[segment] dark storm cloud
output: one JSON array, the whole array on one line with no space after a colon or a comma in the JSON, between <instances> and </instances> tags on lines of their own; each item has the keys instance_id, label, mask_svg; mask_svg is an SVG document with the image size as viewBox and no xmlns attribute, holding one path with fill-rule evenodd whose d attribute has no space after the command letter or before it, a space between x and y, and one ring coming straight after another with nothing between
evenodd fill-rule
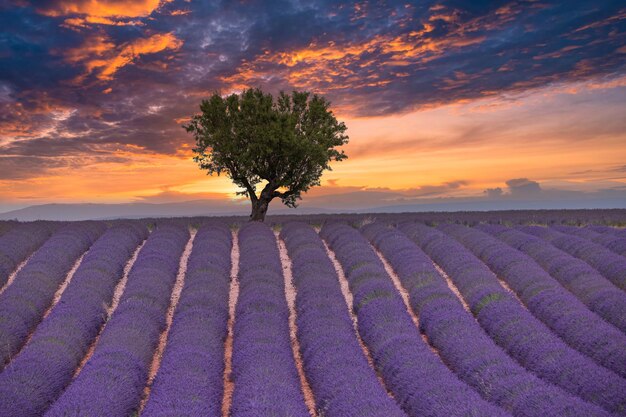
<instances>
[{"instance_id":1,"label":"dark storm cloud","mask_svg":"<svg viewBox=\"0 0 626 417\"><path fill-rule=\"evenodd\" d=\"M0 108L0 150L9 158L0 164L0 177L7 177L12 165L36 163L53 167L58 163L39 161L33 158L100 152L131 145L141 150L172 155L190 139L180 127L185 117L196 111L198 101L214 91L229 92L256 85L270 90L304 88L324 93L344 113L365 116L407 112L415 108L477 98L509 91L518 92L556 82L583 80L591 77L616 75L624 73L626 9L620 1L573 2L432 0L423 2L369 1L354 3L302 0L188 2L184 0L161 2L150 0L133 2L133 7L121 7L122 2L112 0L96 2L55 0L42 2L16 1L0 10Z\"/></svg>"}]
</instances>

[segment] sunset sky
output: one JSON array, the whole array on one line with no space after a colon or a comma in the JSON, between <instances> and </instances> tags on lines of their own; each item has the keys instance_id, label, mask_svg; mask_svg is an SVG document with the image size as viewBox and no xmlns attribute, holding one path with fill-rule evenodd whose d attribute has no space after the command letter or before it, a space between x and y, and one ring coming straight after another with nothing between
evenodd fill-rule
<instances>
[{"instance_id":1,"label":"sunset sky","mask_svg":"<svg viewBox=\"0 0 626 417\"><path fill-rule=\"evenodd\" d=\"M327 96L338 119L346 122L350 143L344 148L349 157L324 175L321 187L304 196L322 206L334 194L353 197L357 205L383 206L394 203L471 198L612 198L626 202L626 7L623 1L483 1L473 0L328 2L320 0L267 1L111 0L7 1L0 10L0 211L49 202L73 203L174 202L202 199L232 199L236 190L225 177L207 177L192 161L193 138L180 127L198 110L199 101L217 91L225 95L251 86L270 91L307 90Z\"/></svg>"}]
</instances>

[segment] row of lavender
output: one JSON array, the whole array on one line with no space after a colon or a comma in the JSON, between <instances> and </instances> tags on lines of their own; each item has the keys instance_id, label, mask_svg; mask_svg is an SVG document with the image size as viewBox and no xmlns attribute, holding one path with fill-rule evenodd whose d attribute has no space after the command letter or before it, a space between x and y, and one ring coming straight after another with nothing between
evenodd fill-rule
<instances>
[{"instance_id":1,"label":"row of lavender","mask_svg":"<svg viewBox=\"0 0 626 417\"><path fill-rule=\"evenodd\" d=\"M105 325L92 355L69 386L47 412L45 416L81 416L85 415L104 416L127 416L137 409L144 389L155 349L165 325L165 313L169 305L171 292L178 270L180 258L190 233L184 227L162 226L152 233L141 250L129 274L119 305Z\"/></svg>"},{"instance_id":2,"label":"row of lavender","mask_svg":"<svg viewBox=\"0 0 626 417\"><path fill-rule=\"evenodd\" d=\"M529 256L569 291L582 301L588 308L622 331L626 333L626 299L623 292L609 280L585 261L575 257L559 249L552 244L540 238L513 228L496 225L479 225L477 228L493 235L514 248Z\"/></svg>"},{"instance_id":3,"label":"row of lavender","mask_svg":"<svg viewBox=\"0 0 626 417\"><path fill-rule=\"evenodd\" d=\"M472 268L472 262L459 247L446 247L446 241L443 235L432 228L415 224L404 224L400 227L403 232L378 224L365 226L363 232L389 261L409 294L411 306L420 319L420 328L427 335L430 342L439 352L444 362L462 379L488 400L497 404L517 416L568 415L609 415L600 408L584 401L531 372L544 358L523 356L528 335L517 336L517 326L522 321L512 321L506 311L498 311L498 307L512 307L505 297L492 296L479 285L473 286L473 280L484 281ZM469 305L467 312L433 265L430 257L423 253L415 243L440 262ZM511 341L519 343L519 351L514 350L515 345ZM527 340L538 341L536 337Z\"/></svg>"},{"instance_id":4,"label":"row of lavender","mask_svg":"<svg viewBox=\"0 0 626 417\"><path fill-rule=\"evenodd\" d=\"M364 227L362 231L390 262L410 295L410 307L420 317L420 327L439 354L434 354L422 340L385 268L361 234L349 226L326 225L321 233L341 262L353 295L359 333L371 352L381 384L362 353L334 271L321 240L307 225L286 225L281 233L293 262L298 331L305 372L312 389L319 414L327 416L386 415L607 415L601 408L624 415L624 380L603 367L623 372L624 335L567 294L550 303L550 296L565 290L528 257L519 259L519 252L474 229L445 225L438 230L421 225L405 224L399 226L441 264L469 302L477 321L463 308L424 253L401 232L378 223ZM157 228L138 257L139 273L133 268L120 306L106 327L90 362L46 415L127 415L137 409L158 338L164 329L164 317L185 239L184 227ZM173 415L185 409L188 415L221 415L223 359L226 330L231 241L229 229L214 224L199 230L161 364L143 415ZM265 225L252 224L240 230L242 257L240 275L241 291L237 306L233 368L235 390L231 414L237 416L279 414L307 415L289 341L288 313L282 272L274 235ZM40 415L71 380L73 371L103 322L102 301L108 299L120 270L142 233L126 240L109 230L88 252L60 301L34 333L31 340L0 377L5 393L0 390L0 411L3 398L23 398L23 405L10 404L0 415ZM477 254L516 291L532 315L498 283L497 279L468 249ZM524 263L534 266L531 287L516 267ZM81 307L80 294L97 285L103 286ZM109 245L119 239L119 250L108 259L104 254L108 238ZM558 321L556 306L568 307L570 322ZM64 376L57 381L46 381L50 372ZM80 316L93 317L92 323L78 323ZM148 280L149 271L156 274L158 283ZM467 245L467 250L440 231ZM64 320L77 328L62 329ZM585 329L576 329L577 322L587 323ZM107 276L101 283L97 273Z\"/></svg>"},{"instance_id":5,"label":"row of lavender","mask_svg":"<svg viewBox=\"0 0 626 417\"><path fill-rule=\"evenodd\" d=\"M163 357L148 400L142 416L171 416L184 414L190 416L221 416L221 405L223 396L224 344L227 332L229 286L230 282L232 235L229 229L222 224L211 223L200 228L194 238L192 251L187 263L184 285L176 308Z\"/></svg>"},{"instance_id":6,"label":"row of lavender","mask_svg":"<svg viewBox=\"0 0 626 417\"><path fill-rule=\"evenodd\" d=\"M236 304L232 358L232 378L234 383L231 416L309 416L300 384L289 336L289 312L285 294L285 284L276 239L270 228L260 223L250 223L239 230L240 261L239 266L239 294Z\"/></svg>"},{"instance_id":7,"label":"row of lavender","mask_svg":"<svg viewBox=\"0 0 626 417\"><path fill-rule=\"evenodd\" d=\"M8 279L11 274L18 266L22 262L35 250L43 244L50 236L54 229L51 224L29 223L19 226L13 227L4 234L0 236L0 288L6 284Z\"/></svg>"},{"instance_id":8,"label":"row of lavender","mask_svg":"<svg viewBox=\"0 0 626 417\"><path fill-rule=\"evenodd\" d=\"M124 267L138 243L146 237L148 229L129 224L111 228L96 241L82 260L71 281L50 313L36 329L28 343L0 375L0 416L40 416L60 394L71 381L76 370L106 318L106 306L112 298L114 287L122 275Z\"/></svg>"},{"instance_id":9,"label":"row of lavender","mask_svg":"<svg viewBox=\"0 0 626 417\"><path fill-rule=\"evenodd\" d=\"M617 233L615 229L611 228L606 229L597 227L586 227L582 228L567 226L558 226L553 228L562 232L581 237L605 247L617 254L624 256L626 256L626 232L622 231Z\"/></svg>"},{"instance_id":10,"label":"row of lavender","mask_svg":"<svg viewBox=\"0 0 626 417\"><path fill-rule=\"evenodd\" d=\"M620 289L626 290L626 258L615 253L599 244L595 243L584 238L561 233L556 229L534 226L525 227L518 229L533 235L540 237L548 241L558 248L567 253L583 260L593 267ZM565 231L570 230L566 227Z\"/></svg>"},{"instance_id":11,"label":"row of lavender","mask_svg":"<svg viewBox=\"0 0 626 417\"><path fill-rule=\"evenodd\" d=\"M36 325L40 322L44 314L52 302L56 291L78 259L104 230L106 225L100 223L79 223L66 226L57 231L34 253L26 264L17 274L13 283L7 287L0 295L0 350L0 370L19 351ZM35 234L35 239L41 238L40 234Z\"/></svg>"},{"instance_id":12,"label":"row of lavender","mask_svg":"<svg viewBox=\"0 0 626 417\"><path fill-rule=\"evenodd\" d=\"M591 311L573 294L565 290L563 286L529 256L507 245L490 235L475 229L452 225L447 225L440 228L461 242L485 263L489 268L509 285L521 299L526 307L555 333L571 346L592 358L599 364L626 377L626 335L596 314Z\"/></svg>"},{"instance_id":13,"label":"row of lavender","mask_svg":"<svg viewBox=\"0 0 626 417\"><path fill-rule=\"evenodd\" d=\"M297 326L304 369L313 392L318 413L325 416L401 416L405 415L388 394L378 380L375 372L370 366L359 344L358 338L339 284L337 274L328 256L321 240L313 229L303 224L291 223L282 228L281 237L284 241L292 263L293 281L297 291L296 297Z\"/></svg>"},{"instance_id":14,"label":"row of lavender","mask_svg":"<svg viewBox=\"0 0 626 417\"><path fill-rule=\"evenodd\" d=\"M572 394L603 407L610 411L621 411L626 405L626 382L612 372L595 363L588 357L569 346L503 288L489 268L457 241L437 230L426 226L411 224L402 227L418 242L431 258L443 268L453 281L469 305L474 315L484 330L513 358L546 381L558 386ZM549 320L559 320L557 316ZM616 345L623 345L617 340ZM540 316L548 317L549 313ZM540 307L534 310L540 312Z\"/></svg>"},{"instance_id":15,"label":"row of lavender","mask_svg":"<svg viewBox=\"0 0 626 417\"><path fill-rule=\"evenodd\" d=\"M358 317L359 331L370 350L376 367L395 399L410 416L422 415L443 416L449 415L480 416L505 416L510 414L482 399L478 394L451 372L423 341L407 310L400 295L389 278L380 260L367 242L356 229L344 225L326 225L321 231L321 235L334 251L344 270L354 299L354 311Z\"/></svg>"}]
</instances>

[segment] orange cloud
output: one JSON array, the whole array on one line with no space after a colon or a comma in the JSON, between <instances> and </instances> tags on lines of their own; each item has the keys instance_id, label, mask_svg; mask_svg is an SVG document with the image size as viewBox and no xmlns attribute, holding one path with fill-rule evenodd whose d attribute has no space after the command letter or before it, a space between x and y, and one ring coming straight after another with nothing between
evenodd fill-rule
<instances>
[{"instance_id":1,"label":"orange cloud","mask_svg":"<svg viewBox=\"0 0 626 417\"><path fill-rule=\"evenodd\" d=\"M104 81L112 80L116 72L123 67L130 64L142 55L152 54L167 50L178 50L184 42L171 33L153 35L147 38L140 38L117 47L105 35L98 35L88 38L80 47L68 50L64 54L67 61L71 63L82 63L87 71L74 81L81 83L90 74L95 73L97 78Z\"/></svg>"},{"instance_id":2,"label":"orange cloud","mask_svg":"<svg viewBox=\"0 0 626 417\"><path fill-rule=\"evenodd\" d=\"M78 0L80 1L59 0L48 5L38 8L38 12L44 15L53 17L68 16L77 16L64 20L64 26L71 27L85 27L91 24L120 25L139 25L143 23L138 20L128 20L146 17L150 15L159 8L162 4L170 2L172 0L135 0L131 1L119 0Z\"/></svg>"},{"instance_id":3,"label":"orange cloud","mask_svg":"<svg viewBox=\"0 0 626 417\"><path fill-rule=\"evenodd\" d=\"M144 17L149 15L160 6L161 0L136 0L132 1L118 0L87 0L79 1L73 0L69 1L65 0L61 0L53 3L47 7L38 9L39 12L45 15L54 17L65 16L72 14L78 14L96 17L122 17L129 18Z\"/></svg>"},{"instance_id":4,"label":"orange cloud","mask_svg":"<svg viewBox=\"0 0 626 417\"><path fill-rule=\"evenodd\" d=\"M381 74L379 70L382 66L405 66L427 62L451 49L482 42L485 37L461 37L456 35L436 40L429 39L425 36L435 28L427 23L422 30L395 37L380 35L362 43L339 45L332 41L325 44L311 43L305 48L271 53L267 51L252 61L244 63L234 75L220 78L232 89L238 90L255 84L257 80L274 76L278 76L288 81L292 86L302 88L312 88L320 92L350 88L385 85L392 82L388 79L380 81ZM356 65L362 70L371 72L367 75L357 74L352 68Z\"/></svg>"},{"instance_id":5,"label":"orange cloud","mask_svg":"<svg viewBox=\"0 0 626 417\"><path fill-rule=\"evenodd\" d=\"M170 12L170 15L175 16L183 16L191 13L191 10L186 10L188 9L182 10L172 10L174 11Z\"/></svg>"},{"instance_id":6,"label":"orange cloud","mask_svg":"<svg viewBox=\"0 0 626 417\"><path fill-rule=\"evenodd\" d=\"M72 29L77 28L82 28L87 27L91 24L102 24L120 26L126 26L131 25L138 26L142 26L144 23L138 20L132 20L128 21L116 20L109 18L105 17L93 16L88 16L84 18L77 17L65 19L62 26L67 27Z\"/></svg>"},{"instance_id":7,"label":"orange cloud","mask_svg":"<svg viewBox=\"0 0 626 417\"><path fill-rule=\"evenodd\" d=\"M380 34L361 42L352 42L341 44L332 41L325 43L314 41L305 47L286 50L272 51L266 50L251 60L243 63L234 74L220 78L232 92L264 83L271 79L285 80L291 87L298 88L311 89L323 94L340 90L382 86L390 83L404 73L400 68L426 63L459 49L484 42L488 38L483 34L485 30L495 30L511 20L519 11L512 5L500 8L495 15L479 17L462 23L459 10L448 10L443 6L435 6L430 10L435 12L428 21L421 23L418 29L399 35ZM451 25L446 36L433 36L438 21L444 21Z\"/></svg>"}]
</instances>

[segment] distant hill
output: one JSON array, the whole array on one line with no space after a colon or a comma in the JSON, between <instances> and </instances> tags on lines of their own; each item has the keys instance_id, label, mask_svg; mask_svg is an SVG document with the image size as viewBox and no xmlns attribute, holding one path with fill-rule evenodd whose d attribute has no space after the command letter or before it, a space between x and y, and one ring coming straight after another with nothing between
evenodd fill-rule
<instances>
[{"instance_id":1,"label":"distant hill","mask_svg":"<svg viewBox=\"0 0 626 417\"><path fill-rule=\"evenodd\" d=\"M140 218L213 216L248 215L250 210L249 205L217 204L212 201L197 200L193 201L170 203L137 203L115 204L48 204L31 206L24 208L3 213L0 213L0 220L18 220L22 221L43 220L100 220L124 218ZM311 208L297 209L298 214L305 214L328 213L325 209ZM272 214L285 214L291 212L286 208L273 210Z\"/></svg>"},{"instance_id":2,"label":"distant hill","mask_svg":"<svg viewBox=\"0 0 626 417\"><path fill-rule=\"evenodd\" d=\"M392 193L365 191L356 191L338 194L306 197L297 209L290 209L284 206L278 201L273 202L268 214L274 215L289 214L378 213L420 212L435 211L479 211L502 210L554 209L595 209L626 208L626 200L620 196L611 198L578 194L569 198L557 197L527 199L475 197L461 198L439 198L405 199ZM36 205L1 213L0 220L19 220L23 221L42 220L95 220L125 218L142 218L249 215L250 209L249 203L245 201L237 202L209 199L167 203L155 203L143 202L116 204L52 204Z\"/></svg>"}]
</instances>

